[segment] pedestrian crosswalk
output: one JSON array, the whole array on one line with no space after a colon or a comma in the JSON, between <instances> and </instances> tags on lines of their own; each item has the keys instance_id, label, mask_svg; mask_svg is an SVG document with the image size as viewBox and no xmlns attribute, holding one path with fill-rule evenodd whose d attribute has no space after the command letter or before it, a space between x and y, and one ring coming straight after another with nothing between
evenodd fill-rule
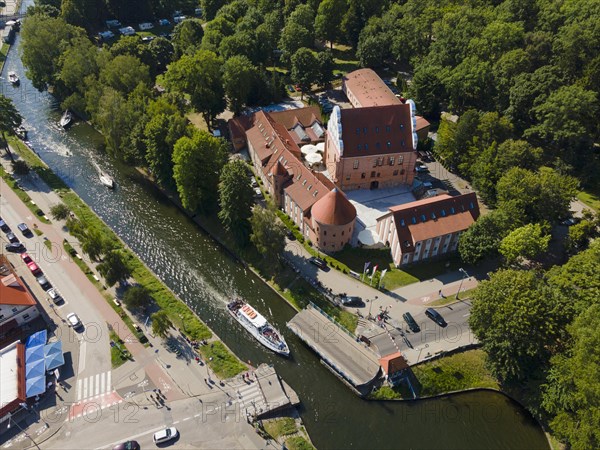
<instances>
[{"instance_id":1,"label":"pedestrian crosswalk","mask_svg":"<svg viewBox=\"0 0 600 450\"><path fill-rule=\"evenodd\" d=\"M88 399L97 398L102 395L112 392L111 377L111 371L100 373L83 378L79 378L77 381L77 398L77 402Z\"/></svg>"},{"instance_id":2,"label":"pedestrian crosswalk","mask_svg":"<svg viewBox=\"0 0 600 450\"><path fill-rule=\"evenodd\" d=\"M257 382L250 382L252 383L240 385L235 391L237 395L239 404L241 409L253 413L260 412L266 409L266 401L260 387Z\"/></svg>"}]
</instances>

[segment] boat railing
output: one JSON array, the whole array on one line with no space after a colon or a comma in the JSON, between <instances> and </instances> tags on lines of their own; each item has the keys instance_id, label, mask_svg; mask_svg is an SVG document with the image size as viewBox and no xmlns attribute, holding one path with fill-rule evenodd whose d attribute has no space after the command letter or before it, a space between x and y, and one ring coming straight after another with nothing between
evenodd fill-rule
<instances>
[{"instance_id":1,"label":"boat railing","mask_svg":"<svg viewBox=\"0 0 600 450\"><path fill-rule=\"evenodd\" d=\"M308 303L315 309L330 320L332 322L339 328L346 333L351 337L356 340L356 335L349 330L341 324L334 318L328 314L323 310L311 301Z\"/></svg>"}]
</instances>

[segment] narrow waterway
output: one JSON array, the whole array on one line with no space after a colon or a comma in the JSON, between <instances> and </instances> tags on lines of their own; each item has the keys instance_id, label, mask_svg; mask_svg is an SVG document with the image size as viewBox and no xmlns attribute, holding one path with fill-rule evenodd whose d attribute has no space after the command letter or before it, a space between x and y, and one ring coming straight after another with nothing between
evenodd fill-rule
<instances>
[{"instance_id":1,"label":"narrow waterway","mask_svg":"<svg viewBox=\"0 0 600 450\"><path fill-rule=\"evenodd\" d=\"M318 358L287 330L285 324L293 315L293 311L263 283L225 253L154 188L141 180L134 170L108 158L102 151L102 137L86 124L78 123L65 133L57 124L60 114L57 104L49 94L37 92L26 78L17 49L12 47L3 72L14 70L21 78L21 86L15 89L3 77L1 81L2 93L13 100L24 120L32 146L40 156L144 261L172 289L212 328L241 359L257 364L264 362L274 364L278 372L298 392L303 405L302 416L314 443L321 449L345 448L478 449L548 449L544 434L527 412L499 394L486 392L470 393L443 399L409 403L364 401L359 399L320 364ZM277 357L260 346L229 318L225 310L227 299L234 294L244 297L283 332L291 348L292 358L288 360ZM94 162L116 179L116 191L109 191L100 184Z\"/></svg>"}]
</instances>

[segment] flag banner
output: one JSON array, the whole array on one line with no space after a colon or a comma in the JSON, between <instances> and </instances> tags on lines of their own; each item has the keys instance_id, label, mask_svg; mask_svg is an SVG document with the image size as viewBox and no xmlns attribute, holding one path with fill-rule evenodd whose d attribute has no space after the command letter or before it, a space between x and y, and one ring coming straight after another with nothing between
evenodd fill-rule
<instances>
[{"instance_id":1,"label":"flag banner","mask_svg":"<svg viewBox=\"0 0 600 450\"><path fill-rule=\"evenodd\" d=\"M383 279L383 278L388 270L389 269L385 269L381 271L380 280Z\"/></svg>"},{"instance_id":2,"label":"flag banner","mask_svg":"<svg viewBox=\"0 0 600 450\"><path fill-rule=\"evenodd\" d=\"M365 273L369 267L371 263L370 262L366 262L364 265L363 273Z\"/></svg>"},{"instance_id":3,"label":"flag banner","mask_svg":"<svg viewBox=\"0 0 600 450\"><path fill-rule=\"evenodd\" d=\"M371 278L372 280L377 270L378 266L379 265L375 265L373 268L372 275L371 273Z\"/></svg>"}]
</instances>

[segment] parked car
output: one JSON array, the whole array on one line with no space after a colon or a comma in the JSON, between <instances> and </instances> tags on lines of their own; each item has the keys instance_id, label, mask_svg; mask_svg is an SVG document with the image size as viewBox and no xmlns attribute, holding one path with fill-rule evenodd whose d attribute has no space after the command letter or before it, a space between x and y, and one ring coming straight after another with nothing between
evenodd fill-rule
<instances>
[{"instance_id":1,"label":"parked car","mask_svg":"<svg viewBox=\"0 0 600 450\"><path fill-rule=\"evenodd\" d=\"M166 26L170 25L170 21L167 19L160 19L158 22L159 25L162 26Z\"/></svg>"},{"instance_id":2,"label":"parked car","mask_svg":"<svg viewBox=\"0 0 600 450\"><path fill-rule=\"evenodd\" d=\"M113 450L140 450L140 446L138 442L134 440L130 441L127 441L119 444L113 447Z\"/></svg>"},{"instance_id":3,"label":"parked car","mask_svg":"<svg viewBox=\"0 0 600 450\"><path fill-rule=\"evenodd\" d=\"M24 263L27 264L33 261L31 257L27 253L23 253L22 255L21 253L21 257Z\"/></svg>"},{"instance_id":4,"label":"parked car","mask_svg":"<svg viewBox=\"0 0 600 450\"><path fill-rule=\"evenodd\" d=\"M71 313L67 315L67 319L69 326L70 326L75 329L78 329L82 327L82 323L76 313Z\"/></svg>"},{"instance_id":5,"label":"parked car","mask_svg":"<svg viewBox=\"0 0 600 450\"><path fill-rule=\"evenodd\" d=\"M573 217L569 217L562 221L561 220L561 225L566 226L571 226L577 224L580 220L579 218Z\"/></svg>"},{"instance_id":6,"label":"parked car","mask_svg":"<svg viewBox=\"0 0 600 450\"><path fill-rule=\"evenodd\" d=\"M36 275L42 273L41 269L37 265L34 261L30 261L27 265L32 274Z\"/></svg>"},{"instance_id":7,"label":"parked car","mask_svg":"<svg viewBox=\"0 0 600 450\"><path fill-rule=\"evenodd\" d=\"M153 440L155 444L164 443L176 438L178 435L178 430L174 427L170 427L157 432L153 436Z\"/></svg>"},{"instance_id":8,"label":"parked car","mask_svg":"<svg viewBox=\"0 0 600 450\"><path fill-rule=\"evenodd\" d=\"M155 38L155 36L143 36L141 40L146 43L149 42L153 41Z\"/></svg>"},{"instance_id":9,"label":"parked car","mask_svg":"<svg viewBox=\"0 0 600 450\"><path fill-rule=\"evenodd\" d=\"M310 263L314 265L323 270L327 269L328 267L326 263L323 259L316 257L312 256L309 260Z\"/></svg>"},{"instance_id":10,"label":"parked car","mask_svg":"<svg viewBox=\"0 0 600 450\"><path fill-rule=\"evenodd\" d=\"M409 312L407 312L403 314L403 318L412 332L416 333L420 331L420 327L419 326L413 317Z\"/></svg>"},{"instance_id":11,"label":"parked car","mask_svg":"<svg viewBox=\"0 0 600 450\"><path fill-rule=\"evenodd\" d=\"M21 232L23 235L27 237L32 236L32 232L31 231L25 223L19 223L17 227Z\"/></svg>"},{"instance_id":12,"label":"parked car","mask_svg":"<svg viewBox=\"0 0 600 450\"><path fill-rule=\"evenodd\" d=\"M57 304L61 302L62 300L62 298L55 288L52 288L46 291L46 293L48 298L53 301L53 303Z\"/></svg>"},{"instance_id":13,"label":"parked car","mask_svg":"<svg viewBox=\"0 0 600 450\"><path fill-rule=\"evenodd\" d=\"M296 238L293 232L293 231L288 229L286 233L287 238L291 241L297 240L296 239Z\"/></svg>"},{"instance_id":14,"label":"parked car","mask_svg":"<svg viewBox=\"0 0 600 450\"><path fill-rule=\"evenodd\" d=\"M426 165L422 164L420 165L416 165L414 170L418 173L427 173L429 172L429 168Z\"/></svg>"},{"instance_id":15,"label":"parked car","mask_svg":"<svg viewBox=\"0 0 600 450\"><path fill-rule=\"evenodd\" d=\"M40 275L42 276L37 277L37 281L44 291L46 291L52 288L52 286L45 276L44 275Z\"/></svg>"},{"instance_id":16,"label":"parked car","mask_svg":"<svg viewBox=\"0 0 600 450\"><path fill-rule=\"evenodd\" d=\"M5 249L6 251L15 253L20 252L25 250L25 248L23 244L19 242L15 243L10 243L5 245Z\"/></svg>"},{"instance_id":17,"label":"parked car","mask_svg":"<svg viewBox=\"0 0 600 450\"><path fill-rule=\"evenodd\" d=\"M341 301L342 305L350 307L351 306L355 306L359 307L360 306L364 306L364 303L361 297L355 296L345 296L341 298Z\"/></svg>"},{"instance_id":18,"label":"parked car","mask_svg":"<svg viewBox=\"0 0 600 450\"><path fill-rule=\"evenodd\" d=\"M447 324L445 320L439 312L433 308L427 308L424 314L440 326L443 327L447 326Z\"/></svg>"},{"instance_id":19,"label":"parked car","mask_svg":"<svg viewBox=\"0 0 600 450\"><path fill-rule=\"evenodd\" d=\"M12 231L8 231L6 235L7 238L10 243L18 243L19 241L19 240Z\"/></svg>"},{"instance_id":20,"label":"parked car","mask_svg":"<svg viewBox=\"0 0 600 450\"><path fill-rule=\"evenodd\" d=\"M250 179L250 183L253 188L254 188L258 187L258 183L255 177L251 177Z\"/></svg>"},{"instance_id":21,"label":"parked car","mask_svg":"<svg viewBox=\"0 0 600 450\"><path fill-rule=\"evenodd\" d=\"M254 190L254 197L257 198L262 198L262 193L259 187L256 187L252 190Z\"/></svg>"},{"instance_id":22,"label":"parked car","mask_svg":"<svg viewBox=\"0 0 600 450\"><path fill-rule=\"evenodd\" d=\"M0 229L5 232L11 231L8 225L6 224L4 220L0 219Z\"/></svg>"}]
</instances>

